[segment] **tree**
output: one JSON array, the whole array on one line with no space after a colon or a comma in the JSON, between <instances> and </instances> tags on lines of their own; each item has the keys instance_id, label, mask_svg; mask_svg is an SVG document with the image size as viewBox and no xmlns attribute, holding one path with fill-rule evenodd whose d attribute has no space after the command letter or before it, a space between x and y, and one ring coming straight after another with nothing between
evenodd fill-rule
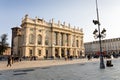
<instances>
[{"instance_id":1,"label":"tree","mask_svg":"<svg viewBox=\"0 0 120 80\"><path fill-rule=\"evenodd\" d=\"M3 55L3 52L7 49L8 45L7 41L6 43L7 39L7 34L2 34L0 38L0 55Z\"/></svg>"}]
</instances>

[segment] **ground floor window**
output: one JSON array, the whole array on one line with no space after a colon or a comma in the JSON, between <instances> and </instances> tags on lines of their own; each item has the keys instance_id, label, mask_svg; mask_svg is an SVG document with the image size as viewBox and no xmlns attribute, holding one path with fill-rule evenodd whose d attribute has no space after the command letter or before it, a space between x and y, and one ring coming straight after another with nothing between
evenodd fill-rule
<instances>
[{"instance_id":1,"label":"ground floor window","mask_svg":"<svg viewBox=\"0 0 120 80\"><path fill-rule=\"evenodd\" d=\"M38 55L41 56L41 50L38 50Z\"/></svg>"},{"instance_id":2,"label":"ground floor window","mask_svg":"<svg viewBox=\"0 0 120 80\"><path fill-rule=\"evenodd\" d=\"M46 58L48 58L48 50L46 50Z\"/></svg>"},{"instance_id":3,"label":"ground floor window","mask_svg":"<svg viewBox=\"0 0 120 80\"><path fill-rule=\"evenodd\" d=\"M31 57L33 53L31 49L29 50L29 54Z\"/></svg>"},{"instance_id":4,"label":"ground floor window","mask_svg":"<svg viewBox=\"0 0 120 80\"><path fill-rule=\"evenodd\" d=\"M65 57L64 49L61 49L61 56L64 57Z\"/></svg>"}]
</instances>

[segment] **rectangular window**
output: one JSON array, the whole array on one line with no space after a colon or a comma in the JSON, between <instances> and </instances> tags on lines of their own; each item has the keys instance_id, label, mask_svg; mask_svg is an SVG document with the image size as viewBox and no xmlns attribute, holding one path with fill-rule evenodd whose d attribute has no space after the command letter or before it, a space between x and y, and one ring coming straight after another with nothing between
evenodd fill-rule
<instances>
[{"instance_id":1,"label":"rectangular window","mask_svg":"<svg viewBox=\"0 0 120 80\"><path fill-rule=\"evenodd\" d=\"M29 53L29 55L32 56L32 50L30 48Z\"/></svg>"},{"instance_id":2,"label":"rectangular window","mask_svg":"<svg viewBox=\"0 0 120 80\"><path fill-rule=\"evenodd\" d=\"M41 56L41 50L38 50L38 55Z\"/></svg>"}]
</instances>

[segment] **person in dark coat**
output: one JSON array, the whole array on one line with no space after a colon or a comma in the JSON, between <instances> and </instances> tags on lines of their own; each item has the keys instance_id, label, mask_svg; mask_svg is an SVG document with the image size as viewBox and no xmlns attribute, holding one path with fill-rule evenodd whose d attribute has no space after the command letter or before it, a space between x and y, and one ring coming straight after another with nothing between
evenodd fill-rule
<instances>
[{"instance_id":1,"label":"person in dark coat","mask_svg":"<svg viewBox=\"0 0 120 80\"><path fill-rule=\"evenodd\" d=\"M12 57L10 56L8 56L8 60L7 67L10 66L11 68L11 63Z\"/></svg>"}]
</instances>

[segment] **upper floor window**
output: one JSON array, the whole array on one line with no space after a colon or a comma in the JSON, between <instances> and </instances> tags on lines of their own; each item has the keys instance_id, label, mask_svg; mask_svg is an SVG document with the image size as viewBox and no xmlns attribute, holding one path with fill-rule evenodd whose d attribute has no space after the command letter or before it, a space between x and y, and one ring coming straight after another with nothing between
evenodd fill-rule
<instances>
[{"instance_id":1,"label":"upper floor window","mask_svg":"<svg viewBox=\"0 0 120 80\"><path fill-rule=\"evenodd\" d=\"M29 42L30 44L34 44L34 36L35 35L31 34L29 36Z\"/></svg>"},{"instance_id":2,"label":"upper floor window","mask_svg":"<svg viewBox=\"0 0 120 80\"><path fill-rule=\"evenodd\" d=\"M39 45L42 44L42 36L40 35L38 35L38 43Z\"/></svg>"},{"instance_id":3,"label":"upper floor window","mask_svg":"<svg viewBox=\"0 0 120 80\"><path fill-rule=\"evenodd\" d=\"M79 41L77 39L76 42L77 47L79 47Z\"/></svg>"},{"instance_id":4,"label":"upper floor window","mask_svg":"<svg viewBox=\"0 0 120 80\"><path fill-rule=\"evenodd\" d=\"M49 44L49 40L50 34L48 30L46 30L45 34L46 32L45 41L45 45L48 45Z\"/></svg>"}]
</instances>

